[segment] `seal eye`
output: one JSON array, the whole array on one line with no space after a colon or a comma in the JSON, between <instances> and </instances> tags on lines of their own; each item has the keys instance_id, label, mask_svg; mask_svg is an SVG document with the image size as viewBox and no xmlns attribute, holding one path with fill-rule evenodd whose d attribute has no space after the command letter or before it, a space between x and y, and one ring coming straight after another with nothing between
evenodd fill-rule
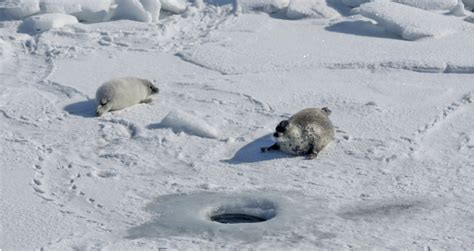
<instances>
[{"instance_id":1,"label":"seal eye","mask_svg":"<svg viewBox=\"0 0 474 251\"><path fill-rule=\"evenodd\" d=\"M283 122L282 120L276 128L276 132L283 133L286 131L289 124L290 123L286 120L283 120Z\"/></svg>"},{"instance_id":2,"label":"seal eye","mask_svg":"<svg viewBox=\"0 0 474 251\"><path fill-rule=\"evenodd\" d=\"M151 91L151 93L158 93L159 91L159 89L152 84L150 83L149 87Z\"/></svg>"}]
</instances>

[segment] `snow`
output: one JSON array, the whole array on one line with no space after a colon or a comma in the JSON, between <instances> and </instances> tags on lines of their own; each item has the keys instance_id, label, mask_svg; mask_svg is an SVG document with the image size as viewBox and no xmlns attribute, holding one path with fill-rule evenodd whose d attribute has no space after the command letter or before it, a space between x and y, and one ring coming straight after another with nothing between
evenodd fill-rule
<instances>
[{"instance_id":1,"label":"snow","mask_svg":"<svg viewBox=\"0 0 474 251\"><path fill-rule=\"evenodd\" d=\"M326 0L291 0L287 8L287 13L286 11L287 18L292 19L298 19L306 17L319 18L327 18L331 19L339 16L339 13L333 9L327 6Z\"/></svg>"},{"instance_id":2,"label":"snow","mask_svg":"<svg viewBox=\"0 0 474 251\"><path fill-rule=\"evenodd\" d=\"M178 110L174 110L169 113L156 127L163 128L171 128L175 132L184 132L188 134L193 135L200 137L211 138L218 138L219 134L218 130L204 120L199 117L183 111Z\"/></svg>"},{"instance_id":3,"label":"snow","mask_svg":"<svg viewBox=\"0 0 474 251\"><path fill-rule=\"evenodd\" d=\"M43 0L40 4L41 9L42 13L59 13L70 14L75 16L81 21L88 22L92 23L97 22L107 21L110 17L111 13L110 13L113 2L113 0L90 1L91 0L71 0L67 1L53 0Z\"/></svg>"},{"instance_id":4,"label":"snow","mask_svg":"<svg viewBox=\"0 0 474 251\"><path fill-rule=\"evenodd\" d=\"M164 11L165 10L174 13L178 14L184 12L186 9L187 8L186 1L182 0L161 0L161 4Z\"/></svg>"},{"instance_id":5,"label":"snow","mask_svg":"<svg viewBox=\"0 0 474 251\"><path fill-rule=\"evenodd\" d=\"M392 0L390 1L394 2L414 7L426 10L450 10L454 8L458 4L458 0ZM358 7L362 4L369 2L389 2L390 0L342 0L343 3L350 7Z\"/></svg>"},{"instance_id":6,"label":"snow","mask_svg":"<svg viewBox=\"0 0 474 251\"><path fill-rule=\"evenodd\" d=\"M20 31L27 33L39 33L55 28L59 28L64 26L78 23L77 18L71 15L56 13L50 13L46 14L42 14L33 16L28 18L24 20L20 27Z\"/></svg>"},{"instance_id":7,"label":"snow","mask_svg":"<svg viewBox=\"0 0 474 251\"><path fill-rule=\"evenodd\" d=\"M137 21L142 22L151 22L153 19L151 13L147 12L142 4L139 0L117 0L116 3L117 5L114 11L114 13L112 17L113 20L125 19Z\"/></svg>"},{"instance_id":8,"label":"snow","mask_svg":"<svg viewBox=\"0 0 474 251\"><path fill-rule=\"evenodd\" d=\"M125 20L67 25L35 33L20 33L22 21L0 20L0 147L2 250L307 250L473 250L474 134L474 87L472 83L474 70L474 35L466 18L448 14L449 11L429 11L394 3L367 3L372 15L381 14L379 19L350 14L340 1L327 1L327 5L341 14L336 18L286 20L286 6L271 14L256 12L234 14L232 1L203 2L201 8L189 6L183 15L161 15L158 23ZM331 119L336 128L335 140L313 161L279 152L260 153L260 147L274 143L272 135L278 122L305 108L326 106L332 110ZM94 94L103 81L129 75L155 80L161 92L151 103L138 105L100 117L95 116ZM226 213L246 214L265 219L262 223L224 224L212 221L211 217ZM402 40L401 34L418 20L417 33L437 34L415 41ZM154 19L144 1L137 1L149 18ZM400 28L400 33L387 31L392 25Z\"/></svg>"},{"instance_id":9,"label":"snow","mask_svg":"<svg viewBox=\"0 0 474 251\"><path fill-rule=\"evenodd\" d=\"M467 30L473 31L474 26L468 24L464 22L434 13L421 10L411 7L396 3L386 2L374 2L361 5L360 10L362 15L366 17L374 20L388 31L400 35L403 39L410 40L415 40L428 37L439 37Z\"/></svg>"},{"instance_id":10,"label":"snow","mask_svg":"<svg viewBox=\"0 0 474 251\"><path fill-rule=\"evenodd\" d=\"M245 12L258 11L262 11L268 13L274 13L279 11L285 8L289 5L289 0L236 0L241 11Z\"/></svg>"},{"instance_id":11,"label":"snow","mask_svg":"<svg viewBox=\"0 0 474 251\"><path fill-rule=\"evenodd\" d=\"M0 20L6 17L8 18L17 19L22 19L34 14L40 12L39 0L22 0L19 4L15 4L14 6L6 8L0 8Z\"/></svg>"}]
</instances>

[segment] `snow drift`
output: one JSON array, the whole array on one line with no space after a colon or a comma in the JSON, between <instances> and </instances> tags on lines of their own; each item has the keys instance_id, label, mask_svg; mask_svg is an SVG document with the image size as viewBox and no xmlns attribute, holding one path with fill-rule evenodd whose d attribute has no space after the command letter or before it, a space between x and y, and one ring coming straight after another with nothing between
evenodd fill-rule
<instances>
[{"instance_id":1,"label":"snow drift","mask_svg":"<svg viewBox=\"0 0 474 251\"><path fill-rule=\"evenodd\" d=\"M171 128L175 132L184 132L188 134L200 137L209 138L218 138L219 134L218 130L214 127L202 119L189 113L182 111L178 110L174 110L169 113L161 122L158 127L167 128Z\"/></svg>"},{"instance_id":2,"label":"snow drift","mask_svg":"<svg viewBox=\"0 0 474 251\"><path fill-rule=\"evenodd\" d=\"M472 30L474 27L466 22L438 14L422 10L412 7L397 3L389 2L372 2L361 5L360 10L362 15L366 17L374 20L388 31L400 35L403 39L410 40L416 40L427 37L438 37L466 30Z\"/></svg>"},{"instance_id":3,"label":"snow drift","mask_svg":"<svg viewBox=\"0 0 474 251\"><path fill-rule=\"evenodd\" d=\"M327 6L326 0L291 0L288 5L286 14L288 19L298 19L307 17L316 18L334 18L340 15L339 13L333 9Z\"/></svg>"},{"instance_id":4,"label":"snow drift","mask_svg":"<svg viewBox=\"0 0 474 251\"><path fill-rule=\"evenodd\" d=\"M450 10L454 8L457 4L459 0L393 0L391 1L414 7L426 10ZM350 7L358 7L362 4L370 2L376 2L377 0L343 0L342 1L344 4ZM379 0L377 2L388 2L391 0ZM472 0L467 0L470 1Z\"/></svg>"},{"instance_id":5,"label":"snow drift","mask_svg":"<svg viewBox=\"0 0 474 251\"><path fill-rule=\"evenodd\" d=\"M50 13L46 14L36 15L29 18L25 19L19 28L19 31L32 34L36 33L40 33L54 28L59 28L64 26L73 24L78 23L77 18L71 15L64 14L58 13Z\"/></svg>"}]
</instances>

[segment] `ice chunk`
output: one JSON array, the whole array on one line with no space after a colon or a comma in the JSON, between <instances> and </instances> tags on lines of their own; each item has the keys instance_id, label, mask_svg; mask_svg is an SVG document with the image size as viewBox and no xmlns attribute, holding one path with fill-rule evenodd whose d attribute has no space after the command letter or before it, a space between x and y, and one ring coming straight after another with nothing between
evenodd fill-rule
<instances>
[{"instance_id":1,"label":"ice chunk","mask_svg":"<svg viewBox=\"0 0 474 251\"><path fill-rule=\"evenodd\" d=\"M390 1L399 3L426 10L450 10L454 8L457 4L459 0L341 0L344 4L350 7L358 7L362 4L369 2L388 2Z\"/></svg>"},{"instance_id":2,"label":"ice chunk","mask_svg":"<svg viewBox=\"0 0 474 251\"><path fill-rule=\"evenodd\" d=\"M125 19L137 21L142 22L151 22L152 20L152 15L148 12L145 9L139 0L116 0L116 4L117 4L116 8L112 17L113 20Z\"/></svg>"},{"instance_id":3,"label":"ice chunk","mask_svg":"<svg viewBox=\"0 0 474 251\"><path fill-rule=\"evenodd\" d=\"M393 2L401 3L407 5L418 8L426 10L450 10L454 8L457 4L459 0L393 0Z\"/></svg>"},{"instance_id":4,"label":"ice chunk","mask_svg":"<svg viewBox=\"0 0 474 251\"><path fill-rule=\"evenodd\" d=\"M60 13L49 13L45 14L37 15L25 19L19 28L21 32L30 33L38 33L43 32L49 30L53 28L59 28L64 26L73 24L78 23L77 18L71 15L64 14Z\"/></svg>"},{"instance_id":5,"label":"ice chunk","mask_svg":"<svg viewBox=\"0 0 474 251\"><path fill-rule=\"evenodd\" d=\"M273 13L281 10L285 8L289 5L289 0L236 0L234 1L238 1L238 5L241 9L243 12L256 11L262 11L268 13Z\"/></svg>"},{"instance_id":6,"label":"ice chunk","mask_svg":"<svg viewBox=\"0 0 474 251\"><path fill-rule=\"evenodd\" d=\"M178 14L183 12L186 10L187 6L185 1L183 0L160 0L161 2L162 9L170 12Z\"/></svg>"},{"instance_id":7,"label":"ice chunk","mask_svg":"<svg viewBox=\"0 0 474 251\"><path fill-rule=\"evenodd\" d=\"M362 15L366 17L374 20L388 31L400 35L403 39L410 40L415 40L427 37L438 37L466 30L472 30L474 27L470 24L451 17L438 14L397 3L391 2L372 2L361 5L360 10Z\"/></svg>"},{"instance_id":8,"label":"ice chunk","mask_svg":"<svg viewBox=\"0 0 474 251\"><path fill-rule=\"evenodd\" d=\"M81 21L89 22L90 23L106 21L110 18L110 10L114 0L89 1L91 0L62 0L64 1L56 0L42 0L40 4L41 11L44 13L59 13L70 14L75 16Z\"/></svg>"},{"instance_id":9,"label":"ice chunk","mask_svg":"<svg viewBox=\"0 0 474 251\"><path fill-rule=\"evenodd\" d=\"M462 17L466 16L465 9L465 7L462 1L459 1L458 3L448 14L460 17Z\"/></svg>"},{"instance_id":10,"label":"ice chunk","mask_svg":"<svg viewBox=\"0 0 474 251\"><path fill-rule=\"evenodd\" d=\"M198 117L183 111L178 110L174 110L169 113L161 122L158 126L163 127L171 128L174 132L184 132L191 135L208 138L218 138L219 134L218 130L212 126L202 119Z\"/></svg>"},{"instance_id":11,"label":"ice chunk","mask_svg":"<svg viewBox=\"0 0 474 251\"><path fill-rule=\"evenodd\" d=\"M325 0L291 0L287 8L287 18L292 19L298 19L308 17L325 19L326 18L330 19L339 16L338 12L328 6Z\"/></svg>"},{"instance_id":12,"label":"ice chunk","mask_svg":"<svg viewBox=\"0 0 474 251\"><path fill-rule=\"evenodd\" d=\"M350 7L358 7L362 4L368 2L370 2L370 0L342 0L343 4L344 4Z\"/></svg>"},{"instance_id":13,"label":"ice chunk","mask_svg":"<svg viewBox=\"0 0 474 251\"><path fill-rule=\"evenodd\" d=\"M5 8L1 8L0 11L0 16L6 17L8 19L17 19L19 20L29 16L40 12L40 5L39 0L23 0L18 5L11 7Z\"/></svg>"},{"instance_id":14,"label":"ice chunk","mask_svg":"<svg viewBox=\"0 0 474 251\"><path fill-rule=\"evenodd\" d=\"M158 22L159 20L160 12L161 8L161 4L160 0L141 0L139 1L143 4L142 5L147 12L150 13L151 17L153 22Z\"/></svg>"}]
</instances>

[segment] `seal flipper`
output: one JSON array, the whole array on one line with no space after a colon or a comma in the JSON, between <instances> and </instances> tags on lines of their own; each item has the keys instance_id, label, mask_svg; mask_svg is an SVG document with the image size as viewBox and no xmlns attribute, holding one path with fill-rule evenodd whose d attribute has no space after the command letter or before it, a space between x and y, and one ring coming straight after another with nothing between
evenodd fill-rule
<instances>
[{"instance_id":1,"label":"seal flipper","mask_svg":"<svg viewBox=\"0 0 474 251\"><path fill-rule=\"evenodd\" d=\"M280 150L280 146L276 143L271 146L269 147L261 147L261 152L264 152L274 150Z\"/></svg>"},{"instance_id":2,"label":"seal flipper","mask_svg":"<svg viewBox=\"0 0 474 251\"><path fill-rule=\"evenodd\" d=\"M307 159L313 159L317 158L319 152L318 151L314 146L315 145L311 145L311 146L308 152L307 153Z\"/></svg>"}]
</instances>

